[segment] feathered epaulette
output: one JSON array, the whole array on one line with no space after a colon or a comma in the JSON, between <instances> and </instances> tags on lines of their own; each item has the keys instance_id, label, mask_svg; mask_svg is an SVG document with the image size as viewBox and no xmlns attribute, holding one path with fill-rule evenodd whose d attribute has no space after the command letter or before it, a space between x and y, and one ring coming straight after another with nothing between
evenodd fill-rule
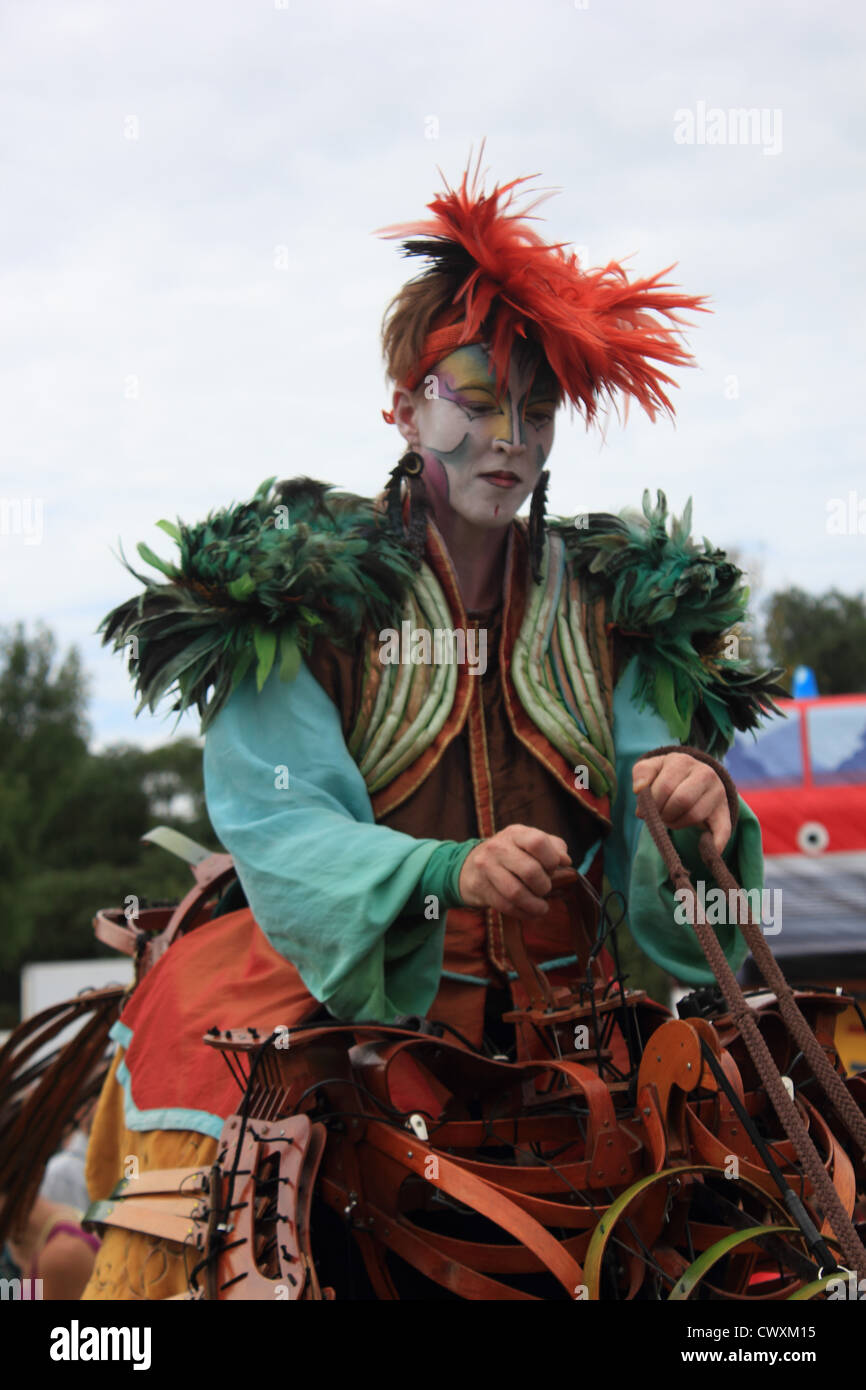
<instances>
[{"instance_id":1,"label":"feathered epaulette","mask_svg":"<svg viewBox=\"0 0 866 1390\"><path fill-rule=\"evenodd\" d=\"M144 592L117 607L104 618L98 630L116 651L128 647L130 673L140 697L136 712L147 706L152 712L167 694L176 696L175 711L198 707L203 732L254 663L259 690L275 665L283 680L292 680L317 634L348 647L365 625L394 626L418 562L370 501L303 477L275 484L273 477L262 484L250 502L211 512L204 522L192 525L162 521L157 524L174 539L180 552L175 564L164 561L143 544L137 545L140 556L163 576L162 582L137 573L120 553L127 568L145 587Z\"/></svg>"},{"instance_id":2,"label":"feathered epaulette","mask_svg":"<svg viewBox=\"0 0 866 1390\"><path fill-rule=\"evenodd\" d=\"M738 658L738 627L746 618L749 592L741 571L704 537L702 550L691 538L691 501L667 531L667 499L661 490L653 509L648 490L643 494L643 514L627 511L620 516L598 513L550 523L565 540L569 564L580 576L590 599L604 593L608 623L614 625L627 652L638 656L639 669L635 693L641 708L648 702L664 718L675 737L719 757L727 751L736 730L756 729L765 715L779 712L773 700L788 693L776 683L785 670L777 667L759 674Z\"/></svg>"}]
</instances>

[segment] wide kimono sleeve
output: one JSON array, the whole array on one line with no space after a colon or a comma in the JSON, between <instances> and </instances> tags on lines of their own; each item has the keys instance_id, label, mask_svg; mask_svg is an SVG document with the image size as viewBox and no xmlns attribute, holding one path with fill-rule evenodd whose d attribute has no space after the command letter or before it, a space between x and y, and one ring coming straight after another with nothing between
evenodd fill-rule
<instances>
[{"instance_id":1,"label":"wide kimono sleeve","mask_svg":"<svg viewBox=\"0 0 866 1390\"><path fill-rule=\"evenodd\" d=\"M204 769L207 806L217 835L232 855L253 915L273 946L296 966L307 988L338 1018L385 1021L402 1014L426 1015L440 984L446 909L460 902L455 888L463 860L474 845L415 838L376 824L364 779L346 748L336 708L304 663L290 684L272 673L259 693L252 676L243 681L210 726L205 740ZM437 897L423 912L425 892Z\"/></svg>"},{"instance_id":2,"label":"wide kimono sleeve","mask_svg":"<svg viewBox=\"0 0 866 1390\"><path fill-rule=\"evenodd\" d=\"M653 749L676 741L662 716L649 708L639 709L634 697L636 660L632 659L615 687L613 707L613 731L616 762L617 792L612 808L612 830L604 846L604 872L611 886L623 893L627 902L627 920L633 937L645 954L684 983L697 985L715 982L691 925L676 922L674 892L661 857L644 822L636 817L636 798L631 785L633 764ZM722 856L739 884L746 890L763 889L763 860L760 825L753 812L740 797L738 823ZM672 832L672 838L694 884L702 878L708 892L718 885L698 853L699 827ZM736 971L748 955L748 948L736 925L720 924L714 928L730 965Z\"/></svg>"}]
</instances>

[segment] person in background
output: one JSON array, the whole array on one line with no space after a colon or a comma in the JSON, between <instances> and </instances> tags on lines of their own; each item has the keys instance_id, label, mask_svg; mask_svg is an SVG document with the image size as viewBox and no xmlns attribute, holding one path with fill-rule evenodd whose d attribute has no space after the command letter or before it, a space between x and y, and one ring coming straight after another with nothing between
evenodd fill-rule
<instances>
[{"instance_id":1,"label":"person in background","mask_svg":"<svg viewBox=\"0 0 866 1390\"><path fill-rule=\"evenodd\" d=\"M52 1202L85 1211L90 1201L85 1177L85 1165L93 1108L92 1101L80 1118L76 1127L56 1153L49 1159L40 1189L38 1194Z\"/></svg>"},{"instance_id":2,"label":"person in background","mask_svg":"<svg viewBox=\"0 0 866 1390\"><path fill-rule=\"evenodd\" d=\"M100 1243L96 1236L83 1230L81 1224L82 1212L79 1208L47 1199L40 1194L36 1198L25 1222L19 1226L7 1243L8 1252L20 1272L20 1278L32 1281L27 1293L33 1298L33 1281L42 1280L41 1296L44 1301L79 1300L89 1279Z\"/></svg>"}]
</instances>

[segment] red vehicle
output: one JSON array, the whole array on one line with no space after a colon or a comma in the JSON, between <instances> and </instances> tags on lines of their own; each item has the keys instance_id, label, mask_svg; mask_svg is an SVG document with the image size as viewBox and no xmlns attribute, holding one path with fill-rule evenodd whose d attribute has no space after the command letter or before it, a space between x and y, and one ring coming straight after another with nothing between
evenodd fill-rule
<instances>
[{"instance_id":1,"label":"red vehicle","mask_svg":"<svg viewBox=\"0 0 866 1390\"><path fill-rule=\"evenodd\" d=\"M771 945L792 982L845 983L846 991L866 997L866 694L854 694L779 701L785 719L770 719L756 736L738 733L725 762L742 794L761 822L766 868L765 887L781 890L782 929ZM836 1036L840 1051L851 1066L866 1067L866 1039L855 1008L843 1015L844 1036Z\"/></svg>"}]
</instances>

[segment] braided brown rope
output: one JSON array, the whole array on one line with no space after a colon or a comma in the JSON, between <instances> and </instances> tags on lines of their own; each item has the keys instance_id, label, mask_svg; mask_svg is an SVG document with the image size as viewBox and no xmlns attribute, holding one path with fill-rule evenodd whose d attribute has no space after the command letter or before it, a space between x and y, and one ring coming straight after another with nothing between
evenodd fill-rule
<instances>
[{"instance_id":1,"label":"braided brown rope","mask_svg":"<svg viewBox=\"0 0 866 1390\"><path fill-rule=\"evenodd\" d=\"M711 927L698 921L694 888L664 824L649 788L644 788L638 795L639 810L662 857L675 889L684 891L691 908L692 925L705 956L718 982L732 1018L738 1027L778 1118L800 1159L849 1265L859 1277L866 1278L866 1252L829 1176L796 1107L790 1098L750 1008ZM678 746L658 749L644 756L652 757L671 752L686 752L713 767L724 783L730 806L737 795L728 774L709 755L687 747ZM820 1046L797 1008L802 1025L797 1024L797 1034L808 1032L821 1052ZM708 840L715 856L711 835L706 831L700 841L704 845ZM740 887L726 869L732 887ZM732 807L732 826L736 823L736 807ZM768 956L770 950L760 938ZM802 1048L803 1039L795 1034Z\"/></svg>"},{"instance_id":2,"label":"braided brown rope","mask_svg":"<svg viewBox=\"0 0 866 1390\"><path fill-rule=\"evenodd\" d=\"M750 906L743 922L738 909L736 922L743 934L766 984L776 995L781 1013L794 1039L811 1067L816 1080L866 1160L866 1118L848 1091L842 1078L833 1067L798 1005L791 988L765 939L759 922L754 922ZM699 839L699 852L721 888L727 893L739 891L739 886L716 848L710 831L705 831ZM731 813L732 829L737 825L738 797L734 783L726 769L703 751L687 747L661 749L655 752L683 751L712 767L723 783Z\"/></svg>"}]
</instances>

